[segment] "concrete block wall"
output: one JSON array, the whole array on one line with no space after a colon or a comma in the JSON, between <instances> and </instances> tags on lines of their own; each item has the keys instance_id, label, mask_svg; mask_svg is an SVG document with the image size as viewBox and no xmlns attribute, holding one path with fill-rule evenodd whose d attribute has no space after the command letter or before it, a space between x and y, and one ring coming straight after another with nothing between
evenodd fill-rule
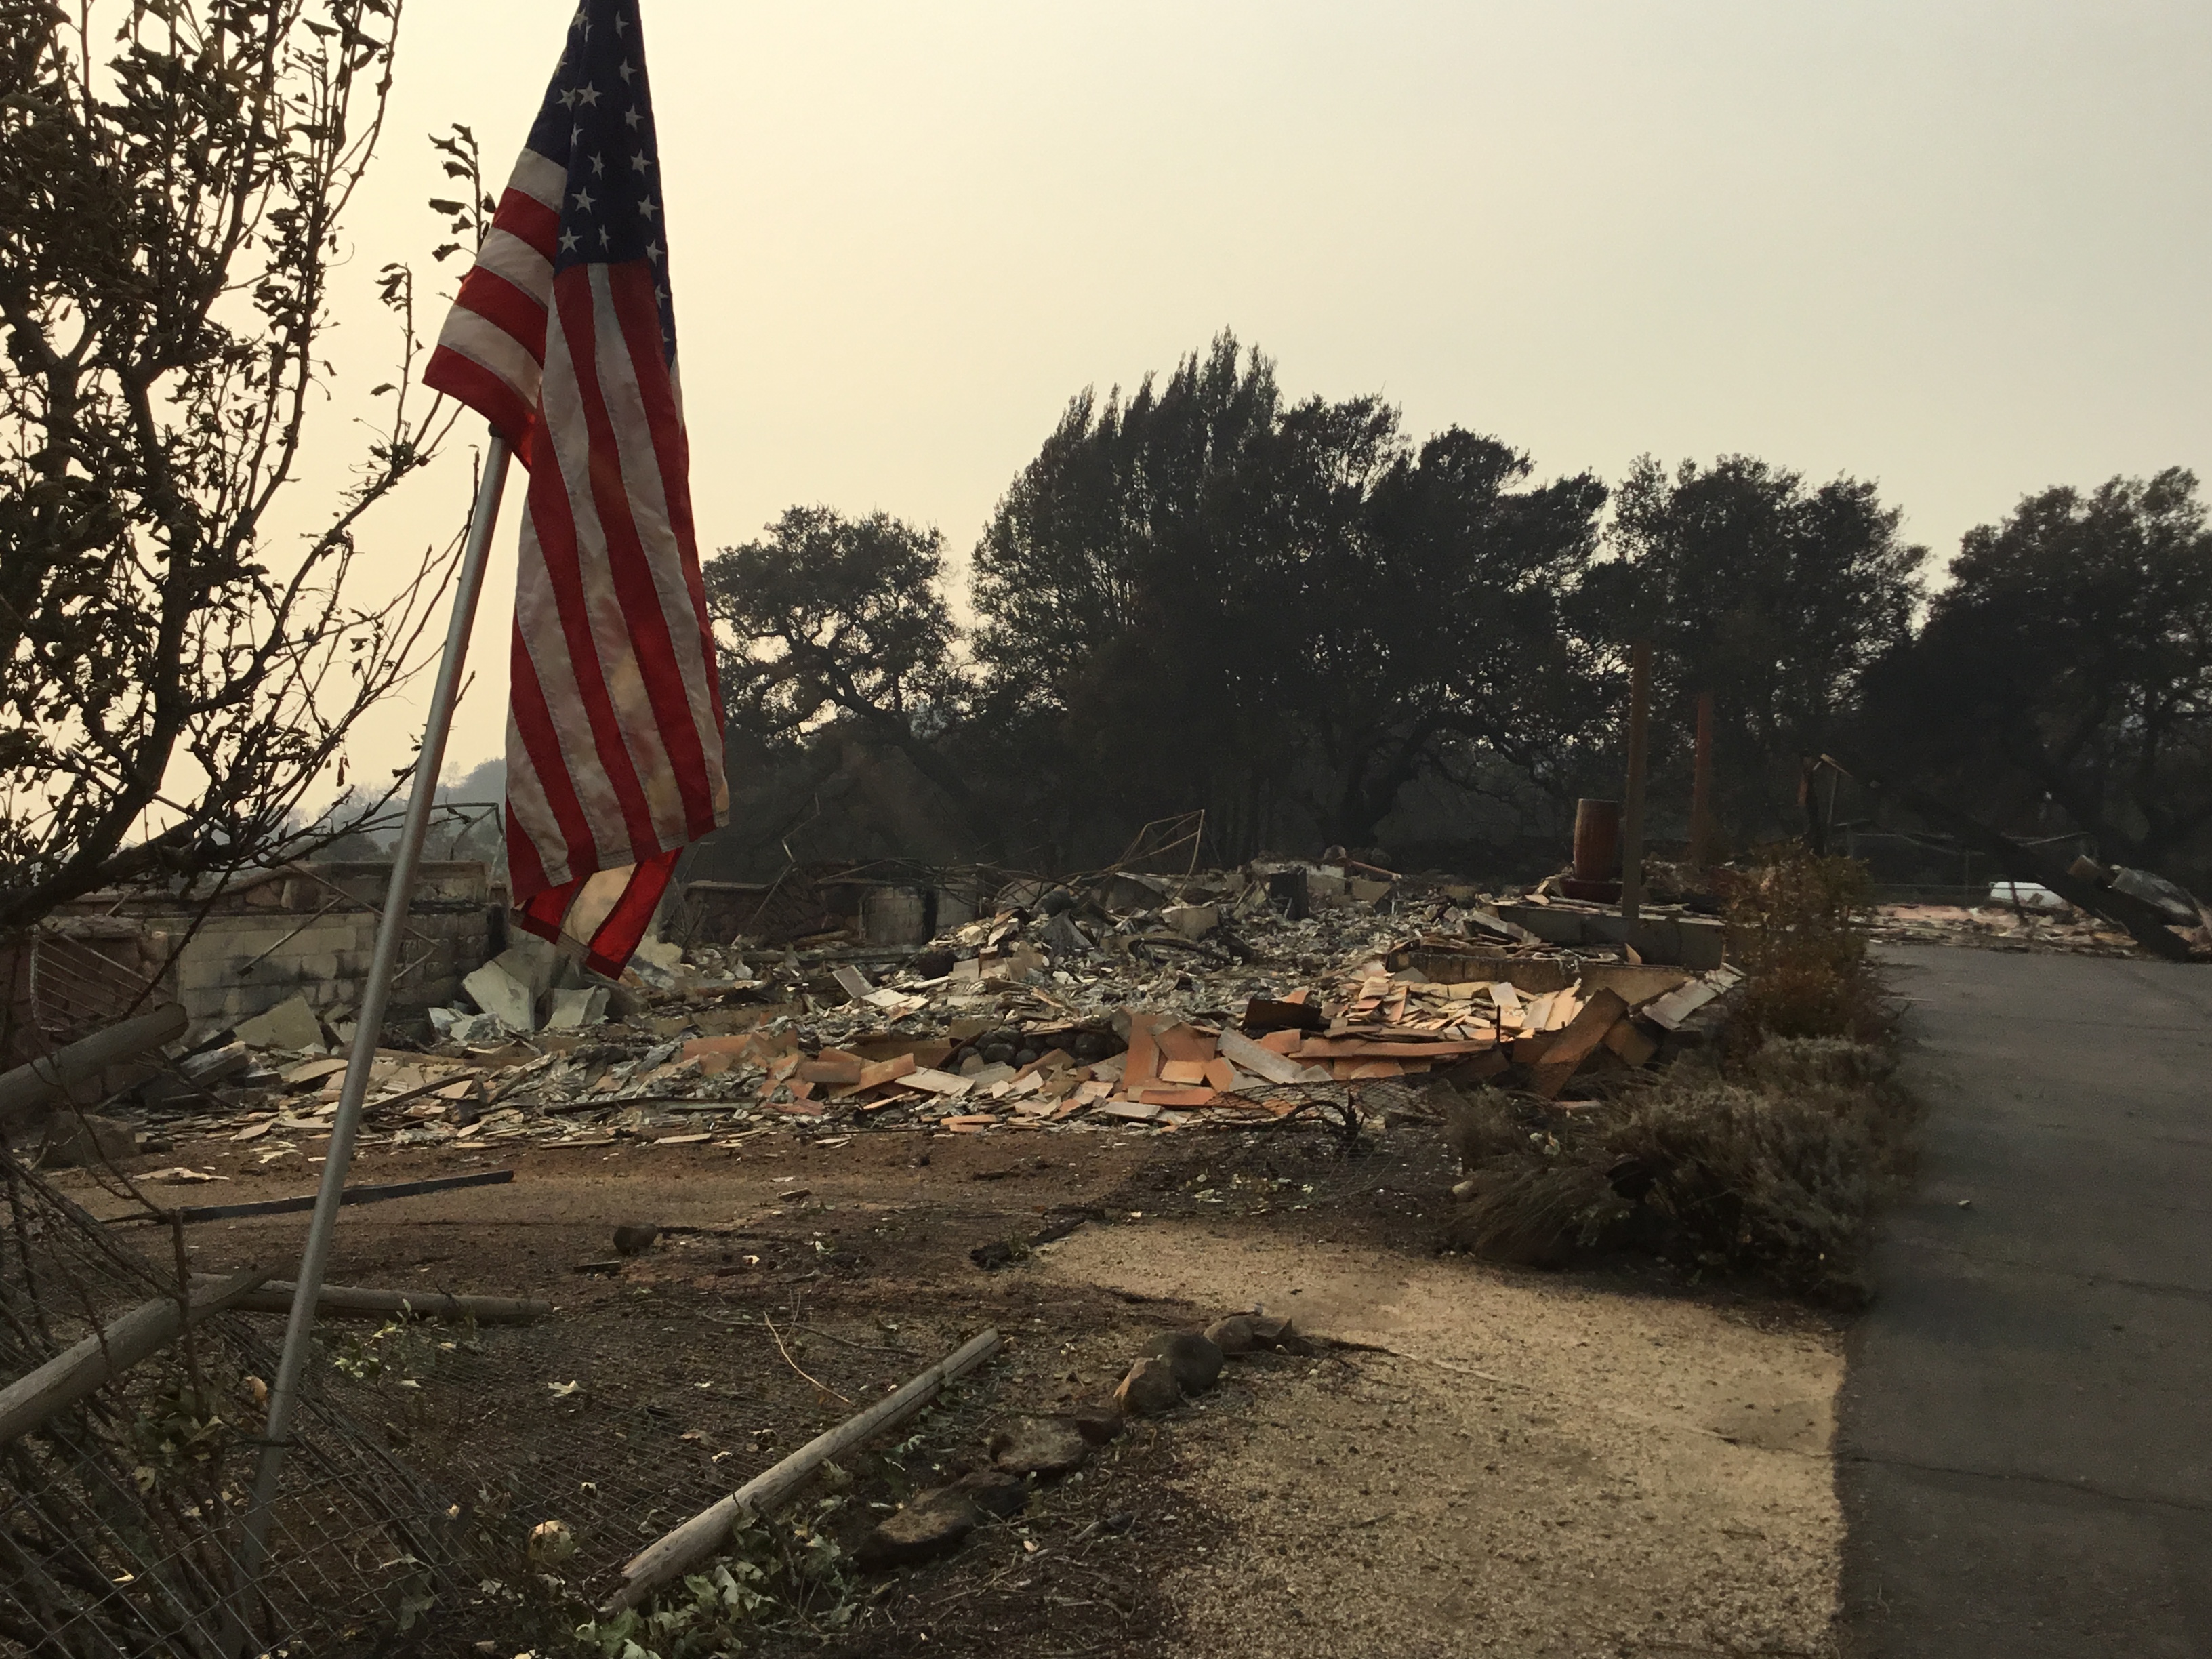
<instances>
[{"instance_id":1,"label":"concrete block wall","mask_svg":"<svg viewBox=\"0 0 2212 1659\"><path fill-rule=\"evenodd\" d=\"M195 1022L232 1022L266 1010L301 994L318 1009L352 1006L357 1002L374 947L375 917L365 912L332 914L301 927L301 919L281 911L272 915L210 916L184 950L178 968L178 986L182 1002Z\"/></svg>"},{"instance_id":2,"label":"concrete block wall","mask_svg":"<svg viewBox=\"0 0 2212 1659\"><path fill-rule=\"evenodd\" d=\"M302 994L317 1009L350 1009L359 1002L374 955L378 916L366 911L334 913L301 926L301 919L287 914L214 916L206 919L179 958L177 978L179 998L196 1023L233 1023ZM488 909L414 913L400 956L403 972L393 988L392 1007L399 1012L450 1003L459 995L460 979L495 952L493 922Z\"/></svg>"},{"instance_id":3,"label":"concrete block wall","mask_svg":"<svg viewBox=\"0 0 2212 1659\"><path fill-rule=\"evenodd\" d=\"M100 989L111 957L117 982L129 981L118 1012L144 983L125 969L134 961L148 975L169 960L173 941L184 941L178 960L162 978L203 1035L303 994L316 1009L349 1009L358 1003L370 965L391 866L371 862L283 866L234 883L204 912L187 908L173 895L143 891L96 893L64 908L46 923L46 945L68 955L46 963L51 971L75 963L79 991ZM504 880L480 860L435 860L422 866L391 1006L402 1013L457 1000L461 978L507 945L507 894ZM33 1028L30 957L21 943L0 944L0 1050ZM72 1003L59 1012L93 1030L106 1022L94 996L81 1010Z\"/></svg>"},{"instance_id":4,"label":"concrete block wall","mask_svg":"<svg viewBox=\"0 0 2212 1659\"><path fill-rule=\"evenodd\" d=\"M389 866L324 865L276 872L228 897L226 907L198 918L154 906L133 906L132 921L140 927L188 939L173 971L177 994L199 1031L232 1024L302 994L318 1010L351 1010L359 1001L371 963ZM462 979L505 944L504 889L494 886L483 863L442 860L425 865L402 945L392 1007L404 1012L453 1001Z\"/></svg>"}]
</instances>

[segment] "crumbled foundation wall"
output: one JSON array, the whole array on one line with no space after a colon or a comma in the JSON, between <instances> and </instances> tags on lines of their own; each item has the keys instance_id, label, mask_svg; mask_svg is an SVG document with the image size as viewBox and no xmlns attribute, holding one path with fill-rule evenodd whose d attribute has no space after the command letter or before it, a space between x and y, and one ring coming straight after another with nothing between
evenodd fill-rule
<instances>
[{"instance_id":1,"label":"crumbled foundation wall","mask_svg":"<svg viewBox=\"0 0 2212 1659\"><path fill-rule=\"evenodd\" d=\"M172 970L173 983L197 1030L234 1023L301 994L317 1009L349 1010L358 1003L371 963L391 866L380 863L294 866L226 891L203 918L169 898L107 896L100 911L112 917L127 916L148 933L187 940ZM506 893L483 861L426 863L412 902L391 1006L404 1012L452 1001L463 977L506 945Z\"/></svg>"},{"instance_id":2,"label":"crumbled foundation wall","mask_svg":"<svg viewBox=\"0 0 2212 1659\"><path fill-rule=\"evenodd\" d=\"M177 967L179 996L194 1021L234 1023L303 994L313 1007L351 1009L358 1004L373 957L379 918L374 912L340 912L307 922L281 912L273 917L211 916L187 945ZM418 1009L453 1000L461 978L496 951L484 907L460 913L413 911L391 1003L398 1010Z\"/></svg>"}]
</instances>

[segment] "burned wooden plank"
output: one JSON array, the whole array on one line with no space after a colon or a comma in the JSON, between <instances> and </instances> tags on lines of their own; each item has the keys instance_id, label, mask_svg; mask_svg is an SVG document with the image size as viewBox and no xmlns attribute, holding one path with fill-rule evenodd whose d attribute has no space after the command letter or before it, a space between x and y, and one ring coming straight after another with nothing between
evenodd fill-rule
<instances>
[{"instance_id":1,"label":"burned wooden plank","mask_svg":"<svg viewBox=\"0 0 2212 1659\"><path fill-rule=\"evenodd\" d=\"M154 1298L127 1313L0 1390L0 1445L9 1444L175 1340L186 1328L228 1307L269 1279L271 1269L254 1267L218 1282L195 1286L185 1299L173 1296Z\"/></svg>"},{"instance_id":2,"label":"burned wooden plank","mask_svg":"<svg viewBox=\"0 0 2212 1659\"><path fill-rule=\"evenodd\" d=\"M1565 1085L1617 1024L1627 1017L1627 1003L1615 992L1601 989L1592 995L1568 1026L1552 1035L1543 1058L1530 1073L1529 1091L1547 1099L1554 1098Z\"/></svg>"}]
</instances>

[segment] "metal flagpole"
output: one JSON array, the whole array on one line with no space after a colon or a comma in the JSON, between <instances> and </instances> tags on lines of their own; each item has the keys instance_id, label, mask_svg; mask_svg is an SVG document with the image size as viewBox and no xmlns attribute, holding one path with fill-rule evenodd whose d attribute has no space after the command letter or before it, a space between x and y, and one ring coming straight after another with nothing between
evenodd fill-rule
<instances>
[{"instance_id":1,"label":"metal flagpole","mask_svg":"<svg viewBox=\"0 0 2212 1659\"><path fill-rule=\"evenodd\" d=\"M356 1017L356 1032L296 1282L283 1352L270 1393L264 1441L246 1527L241 1591L258 1579L265 1555L270 1515L309 1348L315 1312L419 866L510 459L507 442L494 432L488 449L459 576L450 623L369 970Z\"/></svg>"}]
</instances>

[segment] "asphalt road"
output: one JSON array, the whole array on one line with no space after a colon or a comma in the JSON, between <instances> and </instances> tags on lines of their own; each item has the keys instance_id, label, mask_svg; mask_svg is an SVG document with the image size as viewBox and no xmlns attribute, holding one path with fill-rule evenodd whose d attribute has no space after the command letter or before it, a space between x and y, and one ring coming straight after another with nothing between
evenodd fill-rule
<instances>
[{"instance_id":1,"label":"asphalt road","mask_svg":"<svg viewBox=\"0 0 2212 1659\"><path fill-rule=\"evenodd\" d=\"M1930 948L1893 952L1913 1015L1908 1072L1931 1105L1917 1192L1886 1222L1878 1249L1879 1300L1854 1336L1838 1425L1838 1484L1847 1523L1843 1595L1847 1652L1875 1659L2212 1655L2212 967Z\"/></svg>"}]
</instances>

